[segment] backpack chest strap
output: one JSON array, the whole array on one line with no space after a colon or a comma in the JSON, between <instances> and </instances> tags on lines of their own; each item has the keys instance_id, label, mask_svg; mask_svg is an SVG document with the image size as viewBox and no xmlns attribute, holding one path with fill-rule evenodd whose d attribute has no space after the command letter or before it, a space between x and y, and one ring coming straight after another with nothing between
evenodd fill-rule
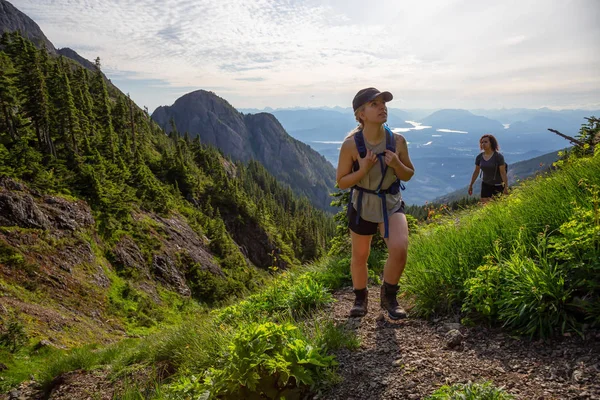
<instances>
[{"instance_id":1,"label":"backpack chest strap","mask_svg":"<svg viewBox=\"0 0 600 400\"><path fill-rule=\"evenodd\" d=\"M357 201L356 225L359 223L362 206L363 193L375 194L381 199L385 231L384 238L388 238L389 234L389 220L387 210L386 194L397 194L401 188L404 191L405 187L398 178L389 188L382 190L381 188L389 166L385 162L385 152L376 154L380 165L381 175L381 179L376 190L371 190L360 187L356 185L351 188L350 197L350 202L347 207L351 207L353 191L359 190ZM354 134L355 143L360 158L365 158L367 151L363 131L360 130ZM385 125L386 149L396 153L396 148L395 137L392 131ZM358 161L354 161L352 170L356 171L360 168Z\"/></svg>"}]
</instances>

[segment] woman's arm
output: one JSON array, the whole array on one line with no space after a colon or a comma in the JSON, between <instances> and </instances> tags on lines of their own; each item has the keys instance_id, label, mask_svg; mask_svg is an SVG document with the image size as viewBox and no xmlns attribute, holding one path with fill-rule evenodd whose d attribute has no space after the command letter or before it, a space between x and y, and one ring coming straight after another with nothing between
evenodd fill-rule
<instances>
[{"instance_id":1,"label":"woman's arm","mask_svg":"<svg viewBox=\"0 0 600 400\"><path fill-rule=\"evenodd\" d=\"M472 175L471 181L469 185L468 192L469 195L472 195L473 189L473 185L476 180L478 175L480 171L480 166L476 164L475 169Z\"/></svg>"},{"instance_id":2,"label":"woman's arm","mask_svg":"<svg viewBox=\"0 0 600 400\"><path fill-rule=\"evenodd\" d=\"M357 184L377 161L377 156L368 149L364 158L359 157L358 161L360 166L358 171L352 171L354 161L352 156L356 146L352 137L345 140L341 147L336 174L336 181L339 188L343 190L351 187Z\"/></svg>"},{"instance_id":3,"label":"woman's arm","mask_svg":"<svg viewBox=\"0 0 600 400\"><path fill-rule=\"evenodd\" d=\"M502 164L504 165L500 165L499 168L500 174L502 178L504 188L503 192L504 194L508 194L508 180L506 170L506 164Z\"/></svg>"},{"instance_id":4,"label":"woman's arm","mask_svg":"<svg viewBox=\"0 0 600 400\"><path fill-rule=\"evenodd\" d=\"M409 181L414 174L414 167L410 159L406 139L401 135L395 134L396 138L396 153L386 150L385 160L387 165L393 168L396 176L403 181Z\"/></svg>"}]
</instances>

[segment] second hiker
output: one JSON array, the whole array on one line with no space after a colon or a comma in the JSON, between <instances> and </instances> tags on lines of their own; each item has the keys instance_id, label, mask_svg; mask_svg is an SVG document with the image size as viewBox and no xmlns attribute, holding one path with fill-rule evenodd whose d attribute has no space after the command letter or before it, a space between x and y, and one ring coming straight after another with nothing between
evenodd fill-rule
<instances>
[{"instance_id":1,"label":"second hiker","mask_svg":"<svg viewBox=\"0 0 600 400\"><path fill-rule=\"evenodd\" d=\"M481 151L477 156L475 160L475 167L468 190L468 194L472 196L473 190L473 185L482 170L481 197L482 204L490 201L493 196L501 193L508 194L508 189L507 166L503 155L499 151L499 145L497 140L492 134L486 134L481 137L479 142Z\"/></svg>"},{"instance_id":2,"label":"second hiker","mask_svg":"<svg viewBox=\"0 0 600 400\"><path fill-rule=\"evenodd\" d=\"M351 273L355 296L355 302L350 312L350 316L357 317L364 316L367 311L367 262L370 252L372 236L379 230L383 237L388 248L388 257L384 270L384 282L381 289L381 305L393 320L406 317L406 313L398 304L396 296L399 288L398 283L406 264L408 243L408 227L400 188L403 181L409 181L414 173L414 167L409 157L407 143L403 136L392 132L384 125L387 120L387 103L394 98L390 92L381 92L374 88L367 88L359 91L354 98L352 103L355 116L359 126L349 134L341 146L336 176L336 180L340 189L351 188L351 201L348 207L348 215L352 246Z\"/></svg>"}]
</instances>

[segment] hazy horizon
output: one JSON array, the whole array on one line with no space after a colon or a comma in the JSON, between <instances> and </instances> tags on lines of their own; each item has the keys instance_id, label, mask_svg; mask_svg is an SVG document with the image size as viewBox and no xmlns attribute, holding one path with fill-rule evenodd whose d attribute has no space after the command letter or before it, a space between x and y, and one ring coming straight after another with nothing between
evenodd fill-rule
<instances>
[{"instance_id":1,"label":"hazy horizon","mask_svg":"<svg viewBox=\"0 0 600 400\"><path fill-rule=\"evenodd\" d=\"M354 0L293 1L273 0L222 1L152 0L11 0L12 4L33 19L57 48L69 47L91 61L100 56L105 74L123 91L130 94L136 103L152 111L159 105L170 105L183 94L199 89L211 90L237 108L349 107L356 90L370 86L391 91L395 97L389 107L401 109L500 109L505 108L600 109L600 45L600 0L512 0L491 3L472 0L382 1L372 4Z\"/></svg>"}]
</instances>

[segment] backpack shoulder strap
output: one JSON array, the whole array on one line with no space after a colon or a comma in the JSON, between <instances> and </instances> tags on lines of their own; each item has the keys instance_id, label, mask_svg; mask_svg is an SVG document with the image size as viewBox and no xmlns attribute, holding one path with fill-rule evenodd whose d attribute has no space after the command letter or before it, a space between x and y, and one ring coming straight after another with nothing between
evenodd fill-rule
<instances>
[{"instance_id":1,"label":"backpack shoulder strap","mask_svg":"<svg viewBox=\"0 0 600 400\"><path fill-rule=\"evenodd\" d=\"M395 153L396 151L396 141L394 133L392 132L388 126L385 126L386 134L386 150L389 150Z\"/></svg>"},{"instance_id":2,"label":"backpack shoulder strap","mask_svg":"<svg viewBox=\"0 0 600 400\"><path fill-rule=\"evenodd\" d=\"M363 158L366 156L367 151L363 134L363 130L360 130L354 134L354 140L360 157Z\"/></svg>"}]
</instances>

